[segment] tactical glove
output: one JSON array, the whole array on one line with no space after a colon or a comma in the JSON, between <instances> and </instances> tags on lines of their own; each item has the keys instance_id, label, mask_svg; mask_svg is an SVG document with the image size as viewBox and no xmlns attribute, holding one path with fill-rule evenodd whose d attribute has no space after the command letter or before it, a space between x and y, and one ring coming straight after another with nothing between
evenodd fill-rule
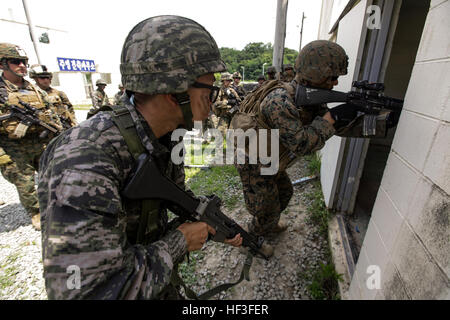
<instances>
[{"instance_id":1,"label":"tactical glove","mask_svg":"<svg viewBox=\"0 0 450 320\"><path fill-rule=\"evenodd\" d=\"M331 115L331 117L335 120L334 127L337 130L348 125L351 121L353 121L357 116L358 107L352 104L342 104L332 108L329 111Z\"/></svg>"}]
</instances>

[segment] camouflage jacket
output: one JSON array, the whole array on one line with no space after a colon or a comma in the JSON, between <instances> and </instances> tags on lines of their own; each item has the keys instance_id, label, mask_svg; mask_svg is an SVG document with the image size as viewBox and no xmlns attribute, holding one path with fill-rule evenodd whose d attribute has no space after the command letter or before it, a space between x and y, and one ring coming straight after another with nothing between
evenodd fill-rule
<instances>
[{"instance_id":1,"label":"camouflage jacket","mask_svg":"<svg viewBox=\"0 0 450 320\"><path fill-rule=\"evenodd\" d=\"M66 128L74 126L77 124L75 113L73 106L65 93L54 88L50 88L45 91L50 99L54 105L57 111L61 118L61 121Z\"/></svg>"},{"instance_id":2,"label":"camouflage jacket","mask_svg":"<svg viewBox=\"0 0 450 320\"><path fill-rule=\"evenodd\" d=\"M38 109L42 112L42 116L41 120L48 120L57 125L62 125L56 108L50 101L47 93L36 86L35 86L25 79L21 88L2 77L0 77L0 95L10 103L15 104L20 107L16 100L18 95L24 102L31 103L32 106ZM44 128L36 124L32 124L28 133L35 132L40 132ZM5 104L0 104L0 115L10 113L9 109ZM50 134L47 139L51 139L54 135ZM6 119L3 124L4 127L8 121ZM11 96L16 96L11 102ZM0 130L3 134L5 130Z\"/></svg>"},{"instance_id":3,"label":"camouflage jacket","mask_svg":"<svg viewBox=\"0 0 450 320\"><path fill-rule=\"evenodd\" d=\"M242 84L236 86L234 83L231 86L238 94L241 100L243 100L245 97L246 93L244 88Z\"/></svg>"},{"instance_id":4,"label":"camouflage jacket","mask_svg":"<svg viewBox=\"0 0 450 320\"><path fill-rule=\"evenodd\" d=\"M92 103L93 108L96 109L101 107L105 105L111 105L109 101L109 99L106 93L107 92L101 91L97 89L93 92L91 97Z\"/></svg>"},{"instance_id":5,"label":"camouflage jacket","mask_svg":"<svg viewBox=\"0 0 450 320\"><path fill-rule=\"evenodd\" d=\"M164 289L168 286L174 265L185 255L187 248L183 234L178 230L167 231L167 214L165 210L160 211L159 227L160 239L147 245L136 243L137 229L141 211L141 202L131 201L121 197L121 192L133 169L135 163L122 136L114 123L110 112L101 112L78 126L67 130L51 142L41 158L39 176L38 195L41 212L44 275L48 299L120 299L124 298L147 299L159 298ZM174 165L170 160L170 150L174 145L169 135L156 139L146 121L131 105L127 104L143 146L153 155L159 169L184 189L184 164ZM69 287L71 265L79 268L81 279L80 287Z\"/></svg>"},{"instance_id":6,"label":"camouflage jacket","mask_svg":"<svg viewBox=\"0 0 450 320\"><path fill-rule=\"evenodd\" d=\"M114 105L123 105L123 104L121 100L122 96L126 93L125 92L119 91L114 95Z\"/></svg>"},{"instance_id":7,"label":"camouflage jacket","mask_svg":"<svg viewBox=\"0 0 450 320\"><path fill-rule=\"evenodd\" d=\"M295 88L295 82L287 84L288 90L281 88L271 91L262 101L260 106L263 117L270 128L279 130L280 143L291 152L298 156L304 155L321 149L324 145L326 140L330 138L335 132L334 127L327 121L322 118L328 109L324 106L318 106L314 109L310 109L298 108L294 102Z\"/></svg>"},{"instance_id":8,"label":"camouflage jacket","mask_svg":"<svg viewBox=\"0 0 450 320\"><path fill-rule=\"evenodd\" d=\"M228 87L221 86L220 89L216 102L213 105L213 110L216 109L229 109L233 107L229 104L229 100L231 99L231 95L233 95L237 102L238 103L242 102L239 96L239 95L231 86L227 88ZM228 91L231 94L227 94Z\"/></svg>"}]
</instances>

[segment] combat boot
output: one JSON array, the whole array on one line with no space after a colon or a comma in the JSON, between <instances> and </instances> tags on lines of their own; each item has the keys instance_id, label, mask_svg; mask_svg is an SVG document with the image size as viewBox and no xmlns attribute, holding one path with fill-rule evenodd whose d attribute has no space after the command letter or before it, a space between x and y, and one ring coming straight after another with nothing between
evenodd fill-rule
<instances>
[{"instance_id":1,"label":"combat boot","mask_svg":"<svg viewBox=\"0 0 450 320\"><path fill-rule=\"evenodd\" d=\"M34 226L35 230L39 231L41 230L40 213L38 213L34 215L31 217L33 228Z\"/></svg>"},{"instance_id":2,"label":"combat boot","mask_svg":"<svg viewBox=\"0 0 450 320\"><path fill-rule=\"evenodd\" d=\"M286 221L280 219L280 220L276 226L268 232L271 233L280 233L286 230L288 226L286 222Z\"/></svg>"},{"instance_id":3,"label":"combat boot","mask_svg":"<svg viewBox=\"0 0 450 320\"><path fill-rule=\"evenodd\" d=\"M259 250L268 258L270 258L274 253L274 247L271 245L265 242L264 241L260 249ZM257 236L259 236L253 232L252 223L247 224L249 225L243 226L243 228L247 233L251 233ZM239 253L247 254L248 252L248 248L243 246L239 247Z\"/></svg>"},{"instance_id":4,"label":"combat boot","mask_svg":"<svg viewBox=\"0 0 450 320\"><path fill-rule=\"evenodd\" d=\"M259 250L263 253L265 257L270 258L274 253L274 247L271 245L264 242ZM246 247L241 246L240 248L239 246L239 252L243 254L248 254L249 249ZM259 257L261 256L256 256Z\"/></svg>"}]
</instances>

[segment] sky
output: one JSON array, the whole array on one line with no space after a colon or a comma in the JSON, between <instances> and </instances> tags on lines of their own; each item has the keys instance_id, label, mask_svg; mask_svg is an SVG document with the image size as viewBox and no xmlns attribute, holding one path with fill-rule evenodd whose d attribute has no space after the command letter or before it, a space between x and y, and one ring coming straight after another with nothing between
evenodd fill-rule
<instances>
[{"instance_id":1,"label":"sky","mask_svg":"<svg viewBox=\"0 0 450 320\"><path fill-rule=\"evenodd\" d=\"M75 58L94 59L104 64L111 65L120 64L120 54L124 40L131 29L141 21L152 16L167 14L178 15L193 19L205 27L215 39L219 47L227 47L241 50L250 42L274 43L277 0L128 0L124 1L82 0L27 0L33 24L68 31L60 34L70 40L72 46L65 46L65 54ZM288 7L285 46L299 51L300 30L302 11L305 15L302 45L318 38L317 37L322 0L288 0ZM22 0L0 0L0 18L26 22ZM44 48L46 44L38 44ZM0 42L2 38L0 31Z\"/></svg>"}]
</instances>

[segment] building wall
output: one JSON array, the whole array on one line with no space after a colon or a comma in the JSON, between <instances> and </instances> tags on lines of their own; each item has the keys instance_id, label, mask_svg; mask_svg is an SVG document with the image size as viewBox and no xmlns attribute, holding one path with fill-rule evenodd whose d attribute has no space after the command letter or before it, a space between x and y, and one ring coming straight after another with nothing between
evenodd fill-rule
<instances>
[{"instance_id":1,"label":"building wall","mask_svg":"<svg viewBox=\"0 0 450 320\"><path fill-rule=\"evenodd\" d=\"M450 272L449 227L450 199L450 41L448 36L450 9L450 0L432 0L425 25L405 99L404 107L372 214L372 218L369 225L349 291L350 299L450 299L449 276ZM380 288L370 289L366 282L372 280L376 274L367 271L369 266L377 266L380 271Z\"/></svg>"}]
</instances>

